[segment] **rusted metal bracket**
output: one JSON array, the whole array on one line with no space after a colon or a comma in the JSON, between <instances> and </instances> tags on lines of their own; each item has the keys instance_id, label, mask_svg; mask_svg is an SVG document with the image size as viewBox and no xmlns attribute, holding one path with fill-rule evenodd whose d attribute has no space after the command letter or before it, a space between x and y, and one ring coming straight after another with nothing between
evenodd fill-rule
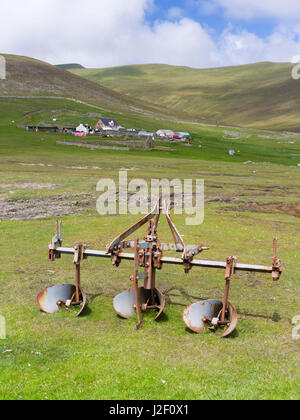
<instances>
[{"instance_id":1,"label":"rusted metal bracket","mask_svg":"<svg viewBox=\"0 0 300 420\"><path fill-rule=\"evenodd\" d=\"M170 214L170 206L166 208L166 217L174 239L175 240L175 244L178 249L183 249L182 260L185 273L188 274L192 267L192 263L195 256L204 251L209 249L209 247L197 246L190 246L186 245L183 239L172 220Z\"/></svg>"},{"instance_id":2,"label":"rusted metal bracket","mask_svg":"<svg viewBox=\"0 0 300 420\"><path fill-rule=\"evenodd\" d=\"M279 281L281 275L283 270L281 264L281 263L277 255L278 243L278 238L275 238L273 242L273 259L272 276L274 281Z\"/></svg>"},{"instance_id":3,"label":"rusted metal bracket","mask_svg":"<svg viewBox=\"0 0 300 420\"><path fill-rule=\"evenodd\" d=\"M234 273L237 262L237 258L232 256L227 258L226 264L225 279L225 283L226 281L225 287L222 312L221 318L221 322L224 323L225 321L225 317L227 309L228 300L230 285L231 279Z\"/></svg>"},{"instance_id":4,"label":"rusted metal bracket","mask_svg":"<svg viewBox=\"0 0 300 420\"><path fill-rule=\"evenodd\" d=\"M138 253L139 249L138 244L138 240L135 240L134 253L134 273L132 277L133 284L134 288L135 300L135 309L137 316L138 323L137 323L136 327L137 331L141 327L143 322L141 312L141 305L139 297L138 276Z\"/></svg>"},{"instance_id":5,"label":"rusted metal bracket","mask_svg":"<svg viewBox=\"0 0 300 420\"><path fill-rule=\"evenodd\" d=\"M52 239L50 246L49 244L48 259L52 262L56 260L54 259L59 259L61 258L61 254L56 250L61 247L62 247L62 241L63 243L62 234L62 223L61 219L59 222L57 219L56 224L56 234Z\"/></svg>"},{"instance_id":6,"label":"rusted metal bracket","mask_svg":"<svg viewBox=\"0 0 300 420\"><path fill-rule=\"evenodd\" d=\"M71 304L75 305L79 305L83 302L80 298L81 288L80 279L80 275L81 263L84 258L84 254L85 250L84 246L82 243L78 243L80 244L75 245L74 260L73 260L75 267L75 274L76 288L75 297L71 300Z\"/></svg>"},{"instance_id":7,"label":"rusted metal bracket","mask_svg":"<svg viewBox=\"0 0 300 420\"><path fill-rule=\"evenodd\" d=\"M107 254L111 253L111 258L114 265L119 265L121 261L119 257L122 248L120 246L125 239L127 238L137 230L148 222L160 213L161 209L161 200L159 200L155 207L151 212L118 236L117 236L107 248Z\"/></svg>"}]
</instances>

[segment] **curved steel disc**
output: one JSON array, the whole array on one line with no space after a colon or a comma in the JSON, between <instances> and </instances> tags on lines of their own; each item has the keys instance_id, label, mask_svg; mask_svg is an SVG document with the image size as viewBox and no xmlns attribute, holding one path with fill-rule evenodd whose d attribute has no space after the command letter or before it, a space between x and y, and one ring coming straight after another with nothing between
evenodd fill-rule
<instances>
[{"instance_id":1,"label":"curved steel disc","mask_svg":"<svg viewBox=\"0 0 300 420\"><path fill-rule=\"evenodd\" d=\"M114 298L114 300L113 305L115 310L119 316L126 319L131 318L135 313L134 307L135 301L135 297L134 290L132 289L119 294Z\"/></svg>"},{"instance_id":2,"label":"curved steel disc","mask_svg":"<svg viewBox=\"0 0 300 420\"><path fill-rule=\"evenodd\" d=\"M79 289L81 294L81 298L82 302L80 306L81 306L81 308L77 314L76 315L76 316L80 316L84 309L87 303L87 297L85 292L80 286Z\"/></svg>"},{"instance_id":3,"label":"curved steel disc","mask_svg":"<svg viewBox=\"0 0 300 420\"><path fill-rule=\"evenodd\" d=\"M203 318L207 317L211 319L212 318L217 317L222 309L223 305L221 301L217 300L207 300L205 301L201 301L193 304L186 308L183 313L183 319L188 328L197 333L203 333L208 326L207 323L203 322Z\"/></svg>"},{"instance_id":4,"label":"curved steel disc","mask_svg":"<svg viewBox=\"0 0 300 420\"><path fill-rule=\"evenodd\" d=\"M44 312L51 314L55 313L59 311L59 307L56 302L60 301L65 302L72 299L76 291L75 285L67 284L58 285L45 289L38 294L37 299L37 303L41 310ZM81 314L85 306L86 306L87 300L85 292L80 288L81 295L82 301L80 310L77 315L77 316Z\"/></svg>"},{"instance_id":5,"label":"curved steel disc","mask_svg":"<svg viewBox=\"0 0 300 420\"><path fill-rule=\"evenodd\" d=\"M134 289L130 289L129 291L126 291L117 295L114 299L113 305L115 310L119 316L126 319L131 318L135 313L134 304L135 306L135 298ZM157 320L160 316L164 310L165 306L165 297L158 289L154 289L155 295L157 300L157 304L159 307L159 312L155 319ZM142 287L137 290L139 290L139 301L140 305L144 305L148 302L151 295L151 290L146 290Z\"/></svg>"},{"instance_id":6,"label":"curved steel disc","mask_svg":"<svg viewBox=\"0 0 300 420\"><path fill-rule=\"evenodd\" d=\"M166 305L166 301L165 296L160 290L156 289L155 288L156 295L159 302L158 303L160 310L159 308L159 312L155 319L156 320L158 320L161 315L162 314L164 310Z\"/></svg>"},{"instance_id":7,"label":"curved steel disc","mask_svg":"<svg viewBox=\"0 0 300 420\"><path fill-rule=\"evenodd\" d=\"M227 329L223 334L222 337L224 338L228 336L236 329L238 322L238 314L234 306L229 302L228 303L228 310L230 323Z\"/></svg>"}]
</instances>

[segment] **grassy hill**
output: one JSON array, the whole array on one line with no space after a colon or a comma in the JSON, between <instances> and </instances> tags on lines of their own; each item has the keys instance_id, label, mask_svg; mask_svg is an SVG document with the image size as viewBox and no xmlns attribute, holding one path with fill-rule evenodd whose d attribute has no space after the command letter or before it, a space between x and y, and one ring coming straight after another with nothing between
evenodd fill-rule
<instances>
[{"instance_id":1,"label":"grassy hill","mask_svg":"<svg viewBox=\"0 0 300 420\"><path fill-rule=\"evenodd\" d=\"M140 100L136 100L125 96L110 89L72 74L68 71L34 59L26 57L11 55L4 55L7 63L7 76L6 80L0 80L0 96L24 96L37 97L41 96L52 97L66 97L87 102L101 107L106 110L112 110L118 112L128 112L136 114L163 116L169 116L173 113L164 108L153 106Z\"/></svg>"},{"instance_id":2,"label":"grassy hill","mask_svg":"<svg viewBox=\"0 0 300 420\"><path fill-rule=\"evenodd\" d=\"M241 66L210 69L197 69L157 64L128 66L100 69L91 69L71 70L74 74L82 76L89 80L133 97L173 109L178 113L185 112L193 115L196 120L207 121L259 128L269 128L281 130L300 130L300 82L292 79L291 74L292 65L287 63L272 63L267 62Z\"/></svg>"}]
</instances>

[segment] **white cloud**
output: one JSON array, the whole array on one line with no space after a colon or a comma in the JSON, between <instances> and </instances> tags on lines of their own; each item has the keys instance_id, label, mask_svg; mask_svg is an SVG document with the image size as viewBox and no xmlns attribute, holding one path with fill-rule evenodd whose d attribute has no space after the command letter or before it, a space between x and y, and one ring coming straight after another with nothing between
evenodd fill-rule
<instances>
[{"instance_id":1,"label":"white cloud","mask_svg":"<svg viewBox=\"0 0 300 420\"><path fill-rule=\"evenodd\" d=\"M287 0L283 1L279 0L211 0L216 5L224 8L228 16L240 19L250 19L255 18L268 17L282 20L285 19L294 21L299 20L300 8L300 4L299 0Z\"/></svg>"},{"instance_id":2,"label":"white cloud","mask_svg":"<svg viewBox=\"0 0 300 420\"><path fill-rule=\"evenodd\" d=\"M242 64L253 62L265 61L286 62L291 62L294 56L300 53L300 43L299 34L295 31L283 26L277 28L270 36L264 39L260 38L256 35L245 30L235 33L230 30L224 33L219 43L219 51L223 52L222 60L227 60L227 63L231 65Z\"/></svg>"},{"instance_id":3,"label":"white cloud","mask_svg":"<svg viewBox=\"0 0 300 420\"><path fill-rule=\"evenodd\" d=\"M300 55L297 55L292 57L292 61L290 61L294 64L300 63Z\"/></svg>"},{"instance_id":4,"label":"white cloud","mask_svg":"<svg viewBox=\"0 0 300 420\"><path fill-rule=\"evenodd\" d=\"M144 62L169 63L176 65L186 65L200 67L211 66L215 62L216 46L206 31L202 28L200 24L190 19L184 18L177 22L158 22L154 27L143 34L140 47L140 56ZM144 45L148 47L143 50Z\"/></svg>"},{"instance_id":5,"label":"white cloud","mask_svg":"<svg viewBox=\"0 0 300 420\"><path fill-rule=\"evenodd\" d=\"M151 6L152 0L87 0L42 0L27 0L25 6L22 0L11 0L1 4L1 14L6 17L2 19L0 27L0 51L21 54L32 55L52 62L82 60L87 64L102 65L109 65L118 64L126 57L127 51L133 51L137 36L143 29L144 11Z\"/></svg>"},{"instance_id":6,"label":"white cloud","mask_svg":"<svg viewBox=\"0 0 300 420\"><path fill-rule=\"evenodd\" d=\"M200 14L209 15L214 13L217 12L218 6L219 5L212 0L186 0L187 2L187 6L191 9L197 9Z\"/></svg>"},{"instance_id":7,"label":"white cloud","mask_svg":"<svg viewBox=\"0 0 300 420\"><path fill-rule=\"evenodd\" d=\"M183 17L184 15L184 10L178 7L171 7L167 12L167 18L172 20L175 19L175 20Z\"/></svg>"},{"instance_id":8,"label":"white cloud","mask_svg":"<svg viewBox=\"0 0 300 420\"><path fill-rule=\"evenodd\" d=\"M126 64L154 62L200 66L211 65L211 56L210 49L214 49L213 42L200 24L188 19L181 19L175 22L162 21L158 22L152 27L145 21L145 14L153 4L153 0L87 0L83 4L82 0L27 0L26 7L19 8L21 0L11 0L3 4L2 13L6 17L0 24L0 51L4 53L11 53L27 55L55 63L62 62L79 62L87 66L103 67ZM179 10L173 10L175 14L179 17Z\"/></svg>"},{"instance_id":9,"label":"white cloud","mask_svg":"<svg viewBox=\"0 0 300 420\"><path fill-rule=\"evenodd\" d=\"M174 21L163 20L155 22L152 26L146 21L146 13L155 8L154 0L85 0L84 4L81 0L27 0L25 8L23 0L8 0L1 5L1 14L5 17L0 24L0 53L7 53L27 55L53 63L77 62L89 67L104 67L140 63L164 63L176 65L186 65L196 67L209 67L239 64L258 61L291 61L292 57L300 54L300 28L295 24L278 26L268 38L263 39L245 30L237 31L230 27L217 39L213 39L208 29L191 19L181 17L181 9L170 11ZM248 16L260 7L257 0L243 0ZM234 5L242 2L237 0L211 0L226 7L229 13ZM271 2L260 0L261 4L267 6ZM234 13L241 13L240 6ZM298 3L291 1L297 8ZM276 4L272 3L277 12Z\"/></svg>"}]
</instances>

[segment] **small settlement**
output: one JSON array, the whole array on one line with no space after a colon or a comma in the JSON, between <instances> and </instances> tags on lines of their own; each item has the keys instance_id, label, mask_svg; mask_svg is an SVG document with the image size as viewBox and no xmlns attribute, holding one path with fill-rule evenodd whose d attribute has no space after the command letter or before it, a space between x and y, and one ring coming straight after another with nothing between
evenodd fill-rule
<instances>
[{"instance_id":1,"label":"small settlement","mask_svg":"<svg viewBox=\"0 0 300 420\"><path fill-rule=\"evenodd\" d=\"M150 132L146 130L139 130L135 128L131 128L127 129L118 124L118 123L115 119L105 118L100 118L93 128L88 124L81 123L76 127L66 127L60 128L56 126L27 126L27 131L57 133L79 137L86 137L91 135L105 137L118 137L116 138L124 137L128 138L129 137L139 138L144 140L150 138L152 141L173 142L177 141L190 142L191 138L190 134L186 132L175 132L169 129L160 129L156 132Z\"/></svg>"}]
</instances>

